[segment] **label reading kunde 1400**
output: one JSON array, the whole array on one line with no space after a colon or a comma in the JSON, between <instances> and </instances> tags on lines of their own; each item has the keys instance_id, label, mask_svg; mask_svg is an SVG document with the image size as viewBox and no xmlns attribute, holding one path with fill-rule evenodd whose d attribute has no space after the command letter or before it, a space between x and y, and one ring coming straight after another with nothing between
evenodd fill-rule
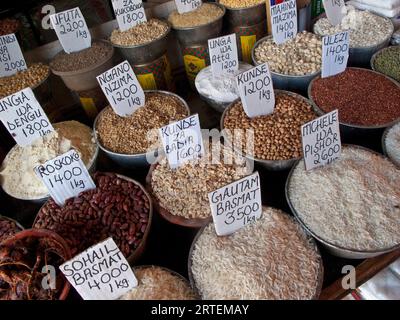
<instances>
[{"instance_id":1,"label":"label reading kunde 1400","mask_svg":"<svg viewBox=\"0 0 400 320\"><path fill-rule=\"evenodd\" d=\"M341 143L339 123L338 110L335 110L301 126L303 152L306 170L310 170L317 167L323 166L332 162L336 159L340 157L341 151Z\"/></svg>"},{"instance_id":2,"label":"label reading kunde 1400","mask_svg":"<svg viewBox=\"0 0 400 320\"><path fill-rule=\"evenodd\" d=\"M114 11L118 24L120 31L125 31L135 26L140 23L146 22L147 20L142 0L112 0L112 4Z\"/></svg>"},{"instance_id":3,"label":"label reading kunde 1400","mask_svg":"<svg viewBox=\"0 0 400 320\"><path fill-rule=\"evenodd\" d=\"M239 68L236 35L237 34L232 34L220 37L208 40L208 44L211 66L212 74L215 76L226 73L234 73Z\"/></svg>"},{"instance_id":4,"label":"label reading kunde 1400","mask_svg":"<svg viewBox=\"0 0 400 320\"><path fill-rule=\"evenodd\" d=\"M225 186L208 194L210 204L215 227L217 235L221 236L228 235L240 229L246 225L257 221L260 217L262 213L262 207L260 185L260 178L258 172L251 175Z\"/></svg>"},{"instance_id":5,"label":"label reading kunde 1400","mask_svg":"<svg viewBox=\"0 0 400 320\"><path fill-rule=\"evenodd\" d=\"M340 73L344 72L347 66L349 55L349 31L345 31L332 35L324 36L322 39L322 72L321 77L323 78L333 76Z\"/></svg>"},{"instance_id":6,"label":"label reading kunde 1400","mask_svg":"<svg viewBox=\"0 0 400 320\"><path fill-rule=\"evenodd\" d=\"M296 37L298 27L297 24L297 7L296 0L289 0L282 3L270 7L273 39L276 44L282 44L288 40Z\"/></svg>"},{"instance_id":7,"label":"label reading kunde 1400","mask_svg":"<svg viewBox=\"0 0 400 320\"><path fill-rule=\"evenodd\" d=\"M39 103L36 99L31 88L26 88L0 100L0 119L9 132L13 137L18 145L23 147L32 144L36 139L49 133L54 130L47 116Z\"/></svg>"},{"instance_id":8,"label":"label reading kunde 1400","mask_svg":"<svg viewBox=\"0 0 400 320\"><path fill-rule=\"evenodd\" d=\"M12 75L19 71L27 69L26 63L17 39L15 34L9 34L7 35L0 36L0 63L1 61L0 70L0 77L3 77Z\"/></svg>"}]
</instances>

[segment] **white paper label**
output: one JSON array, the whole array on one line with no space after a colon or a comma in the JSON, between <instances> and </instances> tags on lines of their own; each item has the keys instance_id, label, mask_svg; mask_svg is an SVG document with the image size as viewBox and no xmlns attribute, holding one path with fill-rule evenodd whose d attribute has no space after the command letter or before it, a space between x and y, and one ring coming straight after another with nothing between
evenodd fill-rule
<instances>
[{"instance_id":1,"label":"white paper label","mask_svg":"<svg viewBox=\"0 0 400 320\"><path fill-rule=\"evenodd\" d=\"M190 160L200 158L204 153L204 148L200 124L198 114L196 114L163 127L159 129L159 131L163 145L164 150L169 164L172 169L174 169L180 166Z\"/></svg>"},{"instance_id":2,"label":"white paper label","mask_svg":"<svg viewBox=\"0 0 400 320\"><path fill-rule=\"evenodd\" d=\"M112 4L114 11L119 27L120 31L125 31L139 24L147 21L145 11L143 6L143 2L140 0L112 0Z\"/></svg>"},{"instance_id":3,"label":"white paper label","mask_svg":"<svg viewBox=\"0 0 400 320\"><path fill-rule=\"evenodd\" d=\"M91 45L91 35L89 31L85 20L83 16L79 7L58 13L50 15L51 23L64 50L67 53L77 52L90 47Z\"/></svg>"},{"instance_id":4,"label":"white paper label","mask_svg":"<svg viewBox=\"0 0 400 320\"><path fill-rule=\"evenodd\" d=\"M297 23L297 7L296 0L289 0L282 3L270 7L272 29L272 33L275 44L281 44L287 41L296 37L297 32L298 28Z\"/></svg>"},{"instance_id":5,"label":"white paper label","mask_svg":"<svg viewBox=\"0 0 400 320\"><path fill-rule=\"evenodd\" d=\"M322 72L321 77L323 78L333 76L340 73L344 72L347 66L349 55L349 31L345 31L332 35L324 36L322 39Z\"/></svg>"},{"instance_id":6,"label":"white paper label","mask_svg":"<svg viewBox=\"0 0 400 320\"><path fill-rule=\"evenodd\" d=\"M13 137L18 145L23 147L29 145L40 137L46 135L54 130L46 114L32 92L31 88L26 88L0 100L0 119L9 132Z\"/></svg>"},{"instance_id":7,"label":"white paper label","mask_svg":"<svg viewBox=\"0 0 400 320\"><path fill-rule=\"evenodd\" d=\"M223 187L208 194L210 204L215 227L217 235L221 236L228 235L240 229L248 224L255 222L259 219L262 213L262 207L260 185L260 178L258 172L256 172L251 175Z\"/></svg>"},{"instance_id":8,"label":"white paper label","mask_svg":"<svg viewBox=\"0 0 400 320\"><path fill-rule=\"evenodd\" d=\"M60 266L61 271L84 300L113 300L117 299L137 286L138 282L129 264L111 237L91 247Z\"/></svg>"},{"instance_id":9,"label":"white paper label","mask_svg":"<svg viewBox=\"0 0 400 320\"><path fill-rule=\"evenodd\" d=\"M201 0L175 0L175 2L177 9L178 13L180 14L188 12L193 11L203 4Z\"/></svg>"},{"instance_id":10,"label":"white paper label","mask_svg":"<svg viewBox=\"0 0 400 320\"><path fill-rule=\"evenodd\" d=\"M131 115L132 113L145 104L145 94L131 66L127 60L97 76L97 79L103 92L108 100L115 113L123 117Z\"/></svg>"},{"instance_id":11,"label":"white paper label","mask_svg":"<svg viewBox=\"0 0 400 320\"><path fill-rule=\"evenodd\" d=\"M66 200L74 197L84 191L96 188L96 186L89 173L78 152L73 149L40 165L35 168L35 173L42 181L46 186L50 195L59 206L63 206Z\"/></svg>"},{"instance_id":12,"label":"white paper label","mask_svg":"<svg viewBox=\"0 0 400 320\"><path fill-rule=\"evenodd\" d=\"M236 34L232 34L220 37L208 40L209 56L210 56L211 68L213 75L215 76L226 73L230 73L233 74L239 67L237 47Z\"/></svg>"},{"instance_id":13,"label":"white paper label","mask_svg":"<svg viewBox=\"0 0 400 320\"><path fill-rule=\"evenodd\" d=\"M339 123L338 110L335 110L305 124L301 127L303 152L306 170L309 170L332 163L335 159L339 158L341 153L341 143Z\"/></svg>"},{"instance_id":14,"label":"white paper label","mask_svg":"<svg viewBox=\"0 0 400 320\"><path fill-rule=\"evenodd\" d=\"M274 111L275 101L275 97L269 68L267 63L264 63L240 74L236 77L240 96L245 113L251 118L264 115L268 115Z\"/></svg>"},{"instance_id":15,"label":"white paper label","mask_svg":"<svg viewBox=\"0 0 400 320\"><path fill-rule=\"evenodd\" d=\"M15 34L7 34L9 35L0 36L0 60L1 64L0 69L0 77L11 76L19 71L27 69L27 66L20 47L17 39Z\"/></svg>"},{"instance_id":16,"label":"white paper label","mask_svg":"<svg viewBox=\"0 0 400 320\"><path fill-rule=\"evenodd\" d=\"M345 0L324 0L322 1L326 14L326 15L330 23L335 26L341 23L342 19L346 15L347 11L344 1Z\"/></svg>"}]
</instances>

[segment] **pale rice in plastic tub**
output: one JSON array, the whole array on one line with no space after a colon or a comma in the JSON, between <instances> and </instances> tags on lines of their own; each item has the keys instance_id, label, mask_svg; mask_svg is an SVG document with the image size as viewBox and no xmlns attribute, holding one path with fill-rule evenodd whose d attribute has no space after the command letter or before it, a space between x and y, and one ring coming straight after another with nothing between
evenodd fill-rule
<instances>
[{"instance_id":1,"label":"pale rice in plastic tub","mask_svg":"<svg viewBox=\"0 0 400 320\"><path fill-rule=\"evenodd\" d=\"M388 156L396 165L400 167L400 122L399 122L388 130L387 134L384 141L385 145L386 152Z\"/></svg>"}]
</instances>

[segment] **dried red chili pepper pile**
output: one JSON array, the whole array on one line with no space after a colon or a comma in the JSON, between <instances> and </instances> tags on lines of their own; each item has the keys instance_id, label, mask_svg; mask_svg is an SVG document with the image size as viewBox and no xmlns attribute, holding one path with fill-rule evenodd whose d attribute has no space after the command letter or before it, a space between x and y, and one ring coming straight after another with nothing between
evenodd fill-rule
<instances>
[{"instance_id":1,"label":"dried red chili pepper pile","mask_svg":"<svg viewBox=\"0 0 400 320\"><path fill-rule=\"evenodd\" d=\"M326 78L320 78L314 81L312 88L311 97L319 108L326 112L338 109L340 122L354 125L373 126L377 126L390 123L400 118L400 88L394 83L383 76L371 71L364 69L347 68L346 71L338 75Z\"/></svg>"}]
</instances>

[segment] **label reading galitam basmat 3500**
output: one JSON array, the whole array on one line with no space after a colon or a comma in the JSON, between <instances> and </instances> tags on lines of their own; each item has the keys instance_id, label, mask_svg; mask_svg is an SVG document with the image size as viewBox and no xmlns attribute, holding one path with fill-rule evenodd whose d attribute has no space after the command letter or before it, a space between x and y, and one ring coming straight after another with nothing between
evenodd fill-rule
<instances>
[{"instance_id":1,"label":"label reading galitam basmat 3500","mask_svg":"<svg viewBox=\"0 0 400 320\"><path fill-rule=\"evenodd\" d=\"M66 53L70 53L80 51L90 47L91 45L91 35L89 31L85 20L79 7L77 7L72 9L51 15L50 14L50 18L52 25L63 48Z\"/></svg>"},{"instance_id":2,"label":"label reading galitam basmat 3500","mask_svg":"<svg viewBox=\"0 0 400 320\"><path fill-rule=\"evenodd\" d=\"M282 3L270 7L273 40L277 44L281 44L287 41L296 37L297 32L298 28L297 23L297 5L296 0L289 0Z\"/></svg>"},{"instance_id":3,"label":"label reading galitam basmat 3500","mask_svg":"<svg viewBox=\"0 0 400 320\"><path fill-rule=\"evenodd\" d=\"M24 147L33 143L36 139L49 133L54 130L46 114L32 92L31 88L27 88L6 97L0 100L0 119L18 145Z\"/></svg>"},{"instance_id":4,"label":"label reading galitam basmat 3500","mask_svg":"<svg viewBox=\"0 0 400 320\"><path fill-rule=\"evenodd\" d=\"M60 266L60 269L67 279L77 291L84 300L113 300L117 299L137 286L138 282L128 262L111 237L91 247Z\"/></svg>"},{"instance_id":5,"label":"label reading galitam basmat 3500","mask_svg":"<svg viewBox=\"0 0 400 320\"><path fill-rule=\"evenodd\" d=\"M210 58L212 74L215 76L226 73L234 73L239 67L237 45L236 38L236 34L231 34L229 35L220 37L208 40L209 56Z\"/></svg>"},{"instance_id":6,"label":"label reading galitam basmat 3500","mask_svg":"<svg viewBox=\"0 0 400 320\"><path fill-rule=\"evenodd\" d=\"M345 0L322 0L326 15L330 23L335 26L341 23L342 19L346 15L347 11L344 1Z\"/></svg>"},{"instance_id":7,"label":"label reading galitam basmat 3500","mask_svg":"<svg viewBox=\"0 0 400 320\"><path fill-rule=\"evenodd\" d=\"M344 72L347 66L349 55L349 31L344 31L332 35L324 36L322 39L322 70L321 77L323 78L333 76L338 74Z\"/></svg>"},{"instance_id":8,"label":"label reading galitam basmat 3500","mask_svg":"<svg viewBox=\"0 0 400 320\"><path fill-rule=\"evenodd\" d=\"M175 2L177 9L178 13L181 14L192 11L196 10L198 7L202 5L202 1L200 0L175 0Z\"/></svg>"},{"instance_id":9,"label":"label reading galitam basmat 3500","mask_svg":"<svg viewBox=\"0 0 400 320\"><path fill-rule=\"evenodd\" d=\"M17 39L15 34L9 34L7 35L0 36L0 63L1 61L0 70L0 77L11 76L19 71L27 69L27 66L20 47Z\"/></svg>"},{"instance_id":10,"label":"label reading galitam basmat 3500","mask_svg":"<svg viewBox=\"0 0 400 320\"><path fill-rule=\"evenodd\" d=\"M258 172L256 172L251 175L227 185L208 194L210 204L215 227L217 235L222 236L231 234L249 224L255 222L261 217L262 211L262 207L260 185L260 178Z\"/></svg>"},{"instance_id":11,"label":"label reading galitam basmat 3500","mask_svg":"<svg viewBox=\"0 0 400 320\"><path fill-rule=\"evenodd\" d=\"M142 0L112 0L112 4L114 11L118 24L120 31L125 31L139 24L147 21L147 20Z\"/></svg>"}]
</instances>

